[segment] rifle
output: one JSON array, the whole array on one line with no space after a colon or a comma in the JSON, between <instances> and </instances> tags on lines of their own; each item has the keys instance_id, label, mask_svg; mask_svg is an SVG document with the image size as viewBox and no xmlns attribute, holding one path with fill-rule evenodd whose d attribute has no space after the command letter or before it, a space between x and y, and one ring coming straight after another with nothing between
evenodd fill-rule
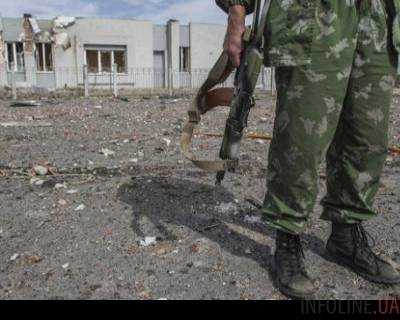
<instances>
[{"instance_id":1,"label":"rifle","mask_svg":"<svg viewBox=\"0 0 400 320\"><path fill-rule=\"evenodd\" d=\"M255 0L255 7L252 27L247 29L244 35L244 51L242 55L240 65L235 74L234 88L222 88L212 89L216 86L224 82L234 70L227 55L224 51L214 66L209 73L208 77L199 90L189 110L189 121L183 129L181 140L181 149L186 158L198 167L209 172L217 172L216 184L221 184L226 172L235 172L239 162L240 143L243 136L243 129L247 127L248 117L251 109L255 104L253 95L263 62L263 34L265 29L267 17L271 4L271 0L265 0L263 8L260 16L261 0ZM201 115L213 109L218 106L230 106L230 112L226 123L223 141L219 154L220 160L211 161L198 159L190 150L190 145L192 140L194 129L201 121Z\"/></svg>"}]
</instances>

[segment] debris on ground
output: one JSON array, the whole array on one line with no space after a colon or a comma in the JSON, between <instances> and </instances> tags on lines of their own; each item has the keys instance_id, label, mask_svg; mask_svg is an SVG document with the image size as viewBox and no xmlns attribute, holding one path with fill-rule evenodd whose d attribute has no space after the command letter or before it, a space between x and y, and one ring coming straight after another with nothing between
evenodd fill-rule
<instances>
[{"instance_id":1,"label":"debris on ground","mask_svg":"<svg viewBox=\"0 0 400 320\"><path fill-rule=\"evenodd\" d=\"M169 148L170 145L171 143L171 140L166 138L163 138L163 140Z\"/></svg>"},{"instance_id":2,"label":"debris on ground","mask_svg":"<svg viewBox=\"0 0 400 320\"><path fill-rule=\"evenodd\" d=\"M41 179L34 177L30 179L30 184L33 185L37 186L41 186L43 185L45 181Z\"/></svg>"},{"instance_id":3,"label":"debris on ground","mask_svg":"<svg viewBox=\"0 0 400 320\"><path fill-rule=\"evenodd\" d=\"M10 261L15 261L20 255L17 253L13 254L10 258Z\"/></svg>"},{"instance_id":4,"label":"debris on ground","mask_svg":"<svg viewBox=\"0 0 400 320\"><path fill-rule=\"evenodd\" d=\"M28 262L26 263L32 264L36 264L42 261L43 259L43 258L37 255L31 255L33 256L28 256L24 259Z\"/></svg>"},{"instance_id":5,"label":"debris on ground","mask_svg":"<svg viewBox=\"0 0 400 320\"><path fill-rule=\"evenodd\" d=\"M56 183L54 187L54 188L58 190L59 189L65 189L67 188L67 184L65 183Z\"/></svg>"},{"instance_id":6,"label":"debris on ground","mask_svg":"<svg viewBox=\"0 0 400 320\"><path fill-rule=\"evenodd\" d=\"M261 217L257 216L246 215L244 218L244 220L246 223L255 224L262 223Z\"/></svg>"},{"instance_id":7,"label":"debris on ground","mask_svg":"<svg viewBox=\"0 0 400 320\"><path fill-rule=\"evenodd\" d=\"M231 202L229 203L221 203L217 206L215 208L217 211L223 214L230 213L237 213L237 211L238 209L236 204Z\"/></svg>"},{"instance_id":8,"label":"debris on ground","mask_svg":"<svg viewBox=\"0 0 400 320\"><path fill-rule=\"evenodd\" d=\"M47 168L43 166L37 165L39 166L34 166L33 169L36 175L40 176L44 176L48 174L49 172L48 168Z\"/></svg>"},{"instance_id":9,"label":"debris on ground","mask_svg":"<svg viewBox=\"0 0 400 320\"><path fill-rule=\"evenodd\" d=\"M75 211L81 211L85 209L87 207L83 204L81 204L75 208Z\"/></svg>"},{"instance_id":10,"label":"debris on ground","mask_svg":"<svg viewBox=\"0 0 400 320\"><path fill-rule=\"evenodd\" d=\"M103 148L102 150L101 148L101 153L106 157L114 156L115 154L115 152L109 149L105 148Z\"/></svg>"},{"instance_id":11,"label":"debris on ground","mask_svg":"<svg viewBox=\"0 0 400 320\"><path fill-rule=\"evenodd\" d=\"M140 245L145 247L150 246L156 244L157 240L157 238L155 237L145 237L144 239L139 241L139 243Z\"/></svg>"},{"instance_id":12,"label":"debris on ground","mask_svg":"<svg viewBox=\"0 0 400 320\"><path fill-rule=\"evenodd\" d=\"M20 99L42 101L40 108L9 108L9 100L0 100L0 123L25 123L25 126L0 126L0 168L6 176L0 178L0 236L2 252L0 256L0 299L156 299L163 296L169 299L282 299L271 278L270 271L273 265L274 231L262 222L260 209L266 189L269 143L259 144L245 138L241 146L240 164L236 173L228 173L222 186L215 187L215 175L197 169L183 157L178 144L182 128L187 119L188 98L170 103L173 99L136 96L129 96L130 104L113 97L72 97L68 90L63 97L54 98L54 106L34 96ZM307 227L304 237L309 272L321 278L321 287L316 295L316 299L379 299L400 290L370 283L328 260L323 253L330 230L329 223L317 218L323 209L317 204L312 225ZM395 263L400 264L400 251L396 245L400 242L400 188L400 156L391 152L382 177L385 187L380 188L375 205L379 214L373 222L366 224L369 233L377 240L376 251L386 253ZM272 99L266 95L253 109L249 117L249 130L267 135L274 130ZM200 136L192 142L197 156L209 159L217 159L222 139ZM200 131L222 133L229 110L222 109L205 118ZM391 146L400 146L400 97L395 97L391 116L389 137ZM32 171L35 166L43 166L50 171L44 177ZM326 181L321 179L319 199L326 193ZM52 123L48 127L33 126L37 121ZM115 152L112 157L100 152L102 148ZM254 196L255 204L248 204L248 196ZM17 253L14 261L9 259Z\"/></svg>"},{"instance_id":13,"label":"debris on ground","mask_svg":"<svg viewBox=\"0 0 400 320\"><path fill-rule=\"evenodd\" d=\"M0 126L7 128L10 127L49 127L53 126L53 124L48 122L39 121L21 122L12 121L8 122L4 122L0 123Z\"/></svg>"},{"instance_id":14,"label":"debris on ground","mask_svg":"<svg viewBox=\"0 0 400 320\"><path fill-rule=\"evenodd\" d=\"M58 202L59 205L62 206L66 206L67 205L67 201L63 199L60 199Z\"/></svg>"},{"instance_id":15,"label":"debris on ground","mask_svg":"<svg viewBox=\"0 0 400 320\"><path fill-rule=\"evenodd\" d=\"M33 100L28 100L24 101L14 101L10 103L10 107L38 107L42 105L40 102Z\"/></svg>"}]
</instances>

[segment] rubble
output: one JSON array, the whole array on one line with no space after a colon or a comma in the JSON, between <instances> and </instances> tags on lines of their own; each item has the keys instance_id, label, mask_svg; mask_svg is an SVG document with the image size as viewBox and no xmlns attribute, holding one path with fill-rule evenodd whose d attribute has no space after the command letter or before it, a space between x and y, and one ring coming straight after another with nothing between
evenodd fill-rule
<instances>
[{"instance_id":1,"label":"rubble","mask_svg":"<svg viewBox=\"0 0 400 320\"><path fill-rule=\"evenodd\" d=\"M37 165L39 166L34 166L33 169L36 174L40 176L44 176L48 174L49 172L48 168L47 168L43 166Z\"/></svg>"},{"instance_id":2,"label":"rubble","mask_svg":"<svg viewBox=\"0 0 400 320\"><path fill-rule=\"evenodd\" d=\"M10 261L15 261L20 255L17 253L13 254L10 258Z\"/></svg>"},{"instance_id":3,"label":"rubble","mask_svg":"<svg viewBox=\"0 0 400 320\"><path fill-rule=\"evenodd\" d=\"M109 157L115 155L115 152L106 148L102 148L104 149L101 149L101 153L104 155L106 156L104 157Z\"/></svg>"},{"instance_id":4,"label":"rubble","mask_svg":"<svg viewBox=\"0 0 400 320\"><path fill-rule=\"evenodd\" d=\"M56 47L61 47L65 50L66 50L71 47L71 40L69 35L66 31L67 28L71 26L76 23L76 18L72 17L58 16L60 17L56 17L53 21L53 32L54 34L53 39Z\"/></svg>"},{"instance_id":5,"label":"rubble","mask_svg":"<svg viewBox=\"0 0 400 320\"><path fill-rule=\"evenodd\" d=\"M34 177L30 179L30 184L33 185L37 186L41 186L43 185L45 181L41 179Z\"/></svg>"},{"instance_id":6,"label":"rubble","mask_svg":"<svg viewBox=\"0 0 400 320\"><path fill-rule=\"evenodd\" d=\"M0 126L7 128L8 127L51 127L52 125L52 123L41 121L35 121L23 122L12 121L8 122L4 122L0 123Z\"/></svg>"},{"instance_id":7,"label":"rubble","mask_svg":"<svg viewBox=\"0 0 400 320\"><path fill-rule=\"evenodd\" d=\"M35 35L41 32L41 31L38 24L36 19L31 17L32 18L28 18L29 21L33 32Z\"/></svg>"},{"instance_id":8,"label":"rubble","mask_svg":"<svg viewBox=\"0 0 400 320\"><path fill-rule=\"evenodd\" d=\"M144 239L139 241L139 243L140 245L145 247L150 246L156 244L157 240L157 238L155 237L145 237Z\"/></svg>"},{"instance_id":9,"label":"rubble","mask_svg":"<svg viewBox=\"0 0 400 320\"><path fill-rule=\"evenodd\" d=\"M244 221L247 223L254 224L262 223L261 217L257 216L253 216L247 215L244 217Z\"/></svg>"},{"instance_id":10,"label":"rubble","mask_svg":"<svg viewBox=\"0 0 400 320\"><path fill-rule=\"evenodd\" d=\"M53 22L54 28L58 28L62 29L67 28L72 25L76 22L76 18L75 17L59 16L55 18Z\"/></svg>"},{"instance_id":11,"label":"rubble","mask_svg":"<svg viewBox=\"0 0 400 320\"><path fill-rule=\"evenodd\" d=\"M215 187L215 176L196 169L183 158L177 145L182 125L187 117L188 99L168 104L162 109L160 99L143 99L129 96L131 103L108 97L74 98L58 98L53 105L44 104L39 108L10 108L7 100L0 101L0 123L13 122L34 123L38 121L53 123L48 127L22 126L0 126L0 168L6 176L0 178L0 230L4 266L0 273L0 299L50 299L57 297L64 299L130 299L167 297L171 299L282 299L270 277L274 247L274 232L260 221L262 201L249 201L249 195L261 200L266 190L267 156L269 144L259 145L252 140L245 140L242 145L241 164L236 174L229 174L221 187ZM338 299L378 299L398 289L381 287L367 282L327 260L323 254L325 241L329 235L329 224L319 219L313 219L313 228L307 228L304 239L310 252L307 256L311 272L322 279L317 299L331 299L334 285ZM400 242L399 197L400 157L392 153L382 179L387 188L381 188L376 203L379 214L374 225L368 224L368 231L378 240L376 249L400 263L400 251L394 244ZM221 139L210 136L197 136L193 145L202 156L213 159L218 156ZM273 119L259 123L259 117L267 117L264 103L253 109L249 119L250 131L267 134L272 132ZM223 132L228 110L222 110L204 119L202 132ZM391 119L390 145L400 145L399 104L395 102ZM56 175L30 176L30 169L37 165L58 168ZM116 152L113 156L105 157L102 148ZM318 217L321 209L317 206L313 216ZM18 257L12 263L9 258L17 253ZM321 182L321 196L326 192ZM154 150L160 147L165 151L159 153Z\"/></svg>"},{"instance_id":12,"label":"rubble","mask_svg":"<svg viewBox=\"0 0 400 320\"><path fill-rule=\"evenodd\" d=\"M81 211L85 209L87 207L83 204L81 204L75 208L75 211Z\"/></svg>"},{"instance_id":13,"label":"rubble","mask_svg":"<svg viewBox=\"0 0 400 320\"><path fill-rule=\"evenodd\" d=\"M35 100L30 100L22 101L24 100L20 100L18 101L13 101L10 103L10 107L38 107L42 105L41 103Z\"/></svg>"},{"instance_id":14,"label":"rubble","mask_svg":"<svg viewBox=\"0 0 400 320\"><path fill-rule=\"evenodd\" d=\"M67 201L63 199L60 199L58 202L59 205L62 206L66 206L67 205Z\"/></svg>"},{"instance_id":15,"label":"rubble","mask_svg":"<svg viewBox=\"0 0 400 320\"><path fill-rule=\"evenodd\" d=\"M66 189L67 187L66 183L56 183L54 187L56 189Z\"/></svg>"},{"instance_id":16,"label":"rubble","mask_svg":"<svg viewBox=\"0 0 400 320\"><path fill-rule=\"evenodd\" d=\"M236 213L238 209L236 204L234 203L220 203L219 205L214 208L219 212L223 214L232 213Z\"/></svg>"}]
</instances>

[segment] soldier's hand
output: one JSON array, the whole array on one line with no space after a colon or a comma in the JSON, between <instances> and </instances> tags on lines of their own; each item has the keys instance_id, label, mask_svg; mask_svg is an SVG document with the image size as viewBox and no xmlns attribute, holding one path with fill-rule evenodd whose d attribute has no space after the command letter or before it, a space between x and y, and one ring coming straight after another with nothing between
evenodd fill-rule
<instances>
[{"instance_id":1,"label":"soldier's hand","mask_svg":"<svg viewBox=\"0 0 400 320\"><path fill-rule=\"evenodd\" d=\"M243 35L245 31L245 24L246 10L244 6L238 5L230 7L227 32L224 43L224 50L228 55L230 59L231 64L235 67L239 67L240 63L241 56L243 49Z\"/></svg>"}]
</instances>

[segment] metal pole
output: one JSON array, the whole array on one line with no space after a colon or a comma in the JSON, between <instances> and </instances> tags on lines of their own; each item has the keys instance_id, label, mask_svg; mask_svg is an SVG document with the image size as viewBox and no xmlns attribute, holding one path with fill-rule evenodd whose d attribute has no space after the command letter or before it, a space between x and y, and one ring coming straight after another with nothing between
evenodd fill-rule
<instances>
[{"instance_id":1,"label":"metal pole","mask_svg":"<svg viewBox=\"0 0 400 320\"><path fill-rule=\"evenodd\" d=\"M12 99L15 100L17 99L16 79L15 74L15 63L14 61L11 65L11 81L12 95Z\"/></svg>"},{"instance_id":2,"label":"metal pole","mask_svg":"<svg viewBox=\"0 0 400 320\"><path fill-rule=\"evenodd\" d=\"M87 65L84 65L83 68L83 74L84 90L84 96L87 97L89 96L88 79L88 69Z\"/></svg>"},{"instance_id":3,"label":"metal pole","mask_svg":"<svg viewBox=\"0 0 400 320\"><path fill-rule=\"evenodd\" d=\"M114 97L118 97L118 92L117 75L117 64L113 64L112 67L112 72L113 78L112 76L113 90L113 95Z\"/></svg>"}]
</instances>

